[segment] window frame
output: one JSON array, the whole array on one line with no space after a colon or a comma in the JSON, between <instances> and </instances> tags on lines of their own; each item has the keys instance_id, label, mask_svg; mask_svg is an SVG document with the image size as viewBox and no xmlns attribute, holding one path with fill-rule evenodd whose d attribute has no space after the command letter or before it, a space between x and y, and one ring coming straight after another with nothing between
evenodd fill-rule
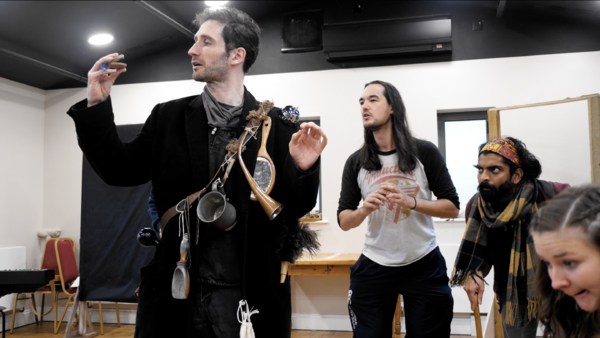
<instances>
[{"instance_id":1,"label":"window frame","mask_svg":"<svg viewBox=\"0 0 600 338\"><path fill-rule=\"evenodd\" d=\"M450 121L461 121L484 120L486 121L486 137L489 141L489 131L488 110L495 107L483 107L481 108L446 109L437 110L437 118L438 140L438 147L445 160L446 158L445 126L445 122Z\"/></svg>"},{"instance_id":2,"label":"window frame","mask_svg":"<svg viewBox=\"0 0 600 338\"><path fill-rule=\"evenodd\" d=\"M322 197L322 173L321 166L319 166L319 180L318 203L318 212L320 216L319 218L312 218L308 217L308 214L300 219L304 222L317 222L323 220ZM307 122L314 122L317 126L321 126L321 116L306 116L298 118L298 125ZM315 211L314 208L310 211Z\"/></svg>"},{"instance_id":3,"label":"window frame","mask_svg":"<svg viewBox=\"0 0 600 338\"><path fill-rule=\"evenodd\" d=\"M482 107L480 108L470 108L437 110L438 145L438 148L444 159L447 161L446 146L446 138L445 122L450 121L455 122L468 121L485 120L486 130L486 141L489 140L490 130L488 115L488 110L495 107ZM458 186L457 191L458 193Z\"/></svg>"}]
</instances>

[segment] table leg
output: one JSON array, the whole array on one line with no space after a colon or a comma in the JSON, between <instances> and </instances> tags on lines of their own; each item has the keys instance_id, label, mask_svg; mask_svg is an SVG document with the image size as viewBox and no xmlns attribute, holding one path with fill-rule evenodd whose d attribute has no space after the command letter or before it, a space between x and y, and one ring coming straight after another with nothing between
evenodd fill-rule
<instances>
[{"instance_id":1,"label":"table leg","mask_svg":"<svg viewBox=\"0 0 600 338\"><path fill-rule=\"evenodd\" d=\"M394 334L399 337L401 333L401 297L399 294L397 301L397 303L394 318Z\"/></svg>"},{"instance_id":2,"label":"table leg","mask_svg":"<svg viewBox=\"0 0 600 338\"><path fill-rule=\"evenodd\" d=\"M2 307L0 307L0 311L2 315L2 338L5 338L5 317L4 308ZM13 309L13 317L15 311Z\"/></svg>"}]
</instances>

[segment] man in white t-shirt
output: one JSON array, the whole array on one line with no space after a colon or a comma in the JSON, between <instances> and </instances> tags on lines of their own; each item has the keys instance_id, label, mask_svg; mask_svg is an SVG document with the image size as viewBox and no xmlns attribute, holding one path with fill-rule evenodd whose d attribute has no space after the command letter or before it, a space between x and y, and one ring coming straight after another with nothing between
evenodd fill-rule
<instances>
[{"instance_id":1,"label":"man in white t-shirt","mask_svg":"<svg viewBox=\"0 0 600 338\"><path fill-rule=\"evenodd\" d=\"M391 84L381 81L374 81L367 84L359 100L365 131L365 143L362 148L350 156L345 165L338 211L338 222L344 232L357 227L368 217L368 227L362 254L357 262L351 269L351 281L348 300L350 318L355 338L391 337L391 324L398 294L402 294L406 316L407 337L449 337L453 310L453 300L449 286L445 262L437 245L432 217L455 218L459 211L459 201L444 160L436 146L430 142L414 138L408 126L404 104L398 90ZM359 208L360 199L364 200L363 206ZM433 193L438 200L432 200Z\"/></svg>"}]
</instances>

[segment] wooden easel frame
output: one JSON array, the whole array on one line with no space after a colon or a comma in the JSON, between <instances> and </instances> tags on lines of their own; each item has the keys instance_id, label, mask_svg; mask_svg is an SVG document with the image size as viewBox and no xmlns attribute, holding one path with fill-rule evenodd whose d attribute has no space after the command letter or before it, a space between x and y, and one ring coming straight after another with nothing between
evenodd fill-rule
<instances>
[{"instance_id":1,"label":"wooden easel frame","mask_svg":"<svg viewBox=\"0 0 600 338\"><path fill-rule=\"evenodd\" d=\"M493 108L488 110L488 127L490 140L501 137L500 111L543 106L552 105L585 100L588 102L588 112L590 147L591 181L594 183L600 183L600 94L583 95L577 98L569 98L562 100L543 102L523 105L511 106L499 108ZM501 321L498 310L499 310L498 304L494 301L495 321L495 338L502 338L503 334Z\"/></svg>"},{"instance_id":2,"label":"wooden easel frame","mask_svg":"<svg viewBox=\"0 0 600 338\"><path fill-rule=\"evenodd\" d=\"M500 111L542 106L587 100L588 104L589 133L590 143L591 182L595 183L600 183L600 94L593 94L591 95L586 95L576 98L569 98L562 100L522 105L499 108L493 108L488 110L488 118L489 136L490 140L501 137L500 116Z\"/></svg>"},{"instance_id":3,"label":"wooden easel frame","mask_svg":"<svg viewBox=\"0 0 600 338\"><path fill-rule=\"evenodd\" d=\"M94 330L93 326L86 302L79 300L79 287L76 292L75 298L72 310L66 329L65 333L64 338L89 338L96 337L98 334ZM77 316L78 318L78 327L76 331L73 331L73 327L75 323Z\"/></svg>"}]
</instances>

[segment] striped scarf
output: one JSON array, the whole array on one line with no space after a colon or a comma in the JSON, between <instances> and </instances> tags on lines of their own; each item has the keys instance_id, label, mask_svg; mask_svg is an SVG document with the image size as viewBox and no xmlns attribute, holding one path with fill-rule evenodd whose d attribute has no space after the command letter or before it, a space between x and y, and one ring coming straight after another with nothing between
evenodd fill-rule
<instances>
[{"instance_id":1,"label":"striped scarf","mask_svg":"<svg viewBox=\"0 0 600 338\"><path fill-rule=\"evenodd\" d=\"M473 272L479 270L483 262L487 245L489 229L505 228L512 224L514 225L514 239L512 243L509 273L507 283L506 312L505 323L514 326L522 326L527 322L537 317L537 309L539 297L535 289L534 280L536 266L533 242L528 235L528 226L533 215L539 209L536 202L538 195L538 182L534 180L527 180L515 197L502 212L495 212L490 204L485 202L478 192L472 199L473 203L468 216L467 225L455 264L451 286L464 285ZM527 317L524 310L525 299L527 303Z\"/></svg>"}]
</instances>

